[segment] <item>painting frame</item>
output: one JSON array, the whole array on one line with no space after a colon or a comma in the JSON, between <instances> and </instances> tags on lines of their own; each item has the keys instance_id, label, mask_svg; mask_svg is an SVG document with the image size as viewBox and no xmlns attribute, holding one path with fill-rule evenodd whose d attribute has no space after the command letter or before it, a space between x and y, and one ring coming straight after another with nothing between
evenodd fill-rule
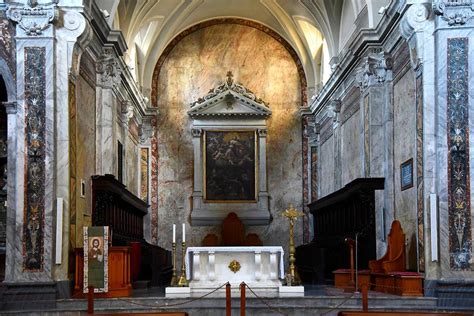
<instances>
[{"instance_id":1,"label":"painting frame","mask_svg":"<svg viewBox=\"0 0 474 316\"><path fill-rule=\"evenodd\" d=\"M256 129L209 129L203 131L202 138L202 151L203 161L202 165L203 179L203 191L204 203L230 203L228 204L237 203L257 203L258 199L258 187L259 183L258 179L259 171L259 160L258 137ZM253 158L253 173L254 171L253 183L254 187L252 199L212 199L208 198L209 196L207 181L208 170L207 169L207 146L208 144L207 137L210 133L252 133L253 139L253 151L254 149Z\"/></svg>"},{"instance_id":2,"label":"painting frame","mask_svg":"<svg viewBox=\"0 0 474 316\"><path fill-rule=\"evenodd\" d=\"M413 171L413 158L411 158L406 161L400 164L400 181L401 191L403 191L413 187L414 186Z\"/></svg>"}]
</instances>

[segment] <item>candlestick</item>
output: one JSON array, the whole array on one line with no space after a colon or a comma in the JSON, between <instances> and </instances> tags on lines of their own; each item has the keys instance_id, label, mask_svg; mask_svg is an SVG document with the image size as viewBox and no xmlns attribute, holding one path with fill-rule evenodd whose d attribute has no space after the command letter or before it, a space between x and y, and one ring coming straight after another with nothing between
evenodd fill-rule
<instances>
[{"instance_id":1,"label":"candlestick","mask_svg":"<svg viewBox=\"0 0 474 316\"><path fill-rule=\"evenodd\" d=\"M295 254L294 231L294 226L296 222L298 217L306 215L304 213L297 211L290 203L290 208L282 212L282 216L287 217L290 225L289 230L290 235L289 238L289 272L291 279L291 285L299 285L302 284L297 271L295 268Z\"/></svg>"},{"instance_id":2,"label":"candlestick","mask_svg":"<svg viewBox=\"0 0 474 316\"><path fill-rule=\"evenodd\" d=\"M177 286L177 282L176 263L176 244L174 241L172 244L172 273L171 286ZM173 225L174 227L175 229L175 225ZM175 239L174 237L173 239Z\"/></svg>"},{"instance_id":3,"label":"candlestick","mask_svg":"<svg viewBox=\"0 0 474 316\"><path fill-rule=\"evenodd\" d=\"M174 245L176 242L176 226L177 225L173 224L173 234L172 239L173 237L172 241Z\"/></svg>"},{"instance_id":4,"label":"candlestick","mask_svg":"<svg viewBox=\"0 0 474 316\"><path fill-rule=\"evenodd\" d=\"M188 286L188 282L186 278L186 268L185 264L186 248L186 243L184 242L182 242L182 261L181 274L178 282L178 286L181 287L186 287ZM183 238L184 236L184 229L183 230ZM183 228L184 228L184 224L183 223Z\"/></svg>"},{"instance_id":5,"label":"candlestick","mask_svg":"<svg viewBox=\"0 0 474 316\"><path fill-rule=\"evenodd\" d=\"M183 223L182 226L182 241L184 244L185 240L185 223Z\"/></svg>"}]
</instances>

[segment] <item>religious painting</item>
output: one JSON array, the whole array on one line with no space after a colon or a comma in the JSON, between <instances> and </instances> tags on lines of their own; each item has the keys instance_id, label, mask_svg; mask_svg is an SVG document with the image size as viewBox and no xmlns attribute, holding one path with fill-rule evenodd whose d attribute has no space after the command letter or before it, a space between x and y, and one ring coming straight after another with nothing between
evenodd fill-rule
<instances>
[{"instance_id":1,"label":"religious painting","mask_svg":"<svg viewBox=\"0 0 474 316\"><path fill-rule=\"evenodd\" d=\"M204 135L204 172L205 198L206 202L256 202L256 177L257 173L256 144L256 131L206 131Z\"/></svg>"},{"instance_id":2,"label":"religious painting","mask_svg":"<svg viewBox=\"0 0 474 316\"><path fill-rule=\"evenodd\" d=\"M140 149L140 197L144 202L148 203L149 199L149 149L145 147L144 147Z\"/></svg>"},{"instance_id":3,"label":"religious painting","mask_svg":"<svg viewBox=\"0 0 474 316\"><path fill-rule=\"evenodd\" d=\"M108 251L109 227L105 226L101 227L84 227L84 273L83 292L88 293L89 286L94 286L94 293L104 293L108 292Z\"/></svg>"},{"instance_id":4,"label":"religious painting","mask_svg":"<svg viewBox=\"0 0 474 316\"><path fill-rule=\"evenodd\" d=\"M400 171L401 189L402 191L407 189L413 187L413 159L410 159L405 162L401 164Z\"/></svg>"}]
</instances>

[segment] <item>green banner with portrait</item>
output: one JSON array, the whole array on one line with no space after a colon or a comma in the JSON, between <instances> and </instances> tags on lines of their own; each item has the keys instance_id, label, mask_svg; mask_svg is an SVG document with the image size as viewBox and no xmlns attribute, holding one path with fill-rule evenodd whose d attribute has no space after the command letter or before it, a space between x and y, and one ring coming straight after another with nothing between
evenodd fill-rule
<instances>
[{"instance_id":1,"label":"green banner with portrait","mask_svg":"<svg viewBox=\"0 0 474 316\"><path fill-rule=\"evenodd\" d=\"M109 229L106 225L105 227L99 226L101 227L84 227L84 281L83 292L88 293L89 286L94 286L94 293L104 293L108 292L108 251Z\"/></svg>"}]
</instances>

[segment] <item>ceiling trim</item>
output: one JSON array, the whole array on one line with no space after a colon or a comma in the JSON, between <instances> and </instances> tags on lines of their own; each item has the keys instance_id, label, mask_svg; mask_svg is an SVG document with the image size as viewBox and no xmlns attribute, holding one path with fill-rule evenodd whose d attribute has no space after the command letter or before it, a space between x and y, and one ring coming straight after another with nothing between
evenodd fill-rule
<instances>
[{"instance_id":1,"label":"ceiling trim","mask_svg":"<svg viewBox=\"0 0 474 316\"><path fill-rule=\"evenodd\" d=\"M238 18L218 18L199 23L184 30L172 39L163 51L158 60L153 71L152 82L151 101L154 106L158 104L157 100L158 82L160 71L166 59L175 46L184 38L190 34L199 30L212 26L222 24L236 24L254 28L265 33L273 38L281 44L286 49L293 59L297 68L300 80L301 98L301 106L306 107L307 105L307 81L303 65L296 51L284 38L275 31L268 27L254 21Z\"/></svg>"}]
</instances>

